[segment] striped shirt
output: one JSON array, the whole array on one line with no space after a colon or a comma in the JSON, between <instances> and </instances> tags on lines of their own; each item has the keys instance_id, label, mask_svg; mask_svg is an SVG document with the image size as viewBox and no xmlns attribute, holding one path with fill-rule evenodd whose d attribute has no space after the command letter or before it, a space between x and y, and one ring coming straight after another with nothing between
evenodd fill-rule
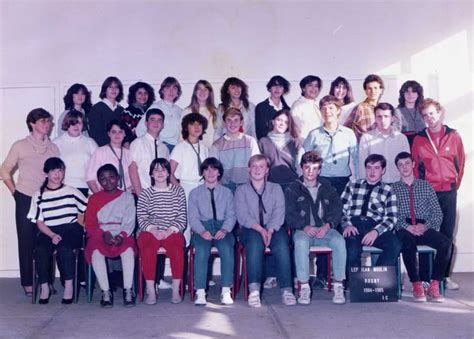
<instances>
[{"instance_id":1,"label":"striped shirt","mask_svg":"<svg viewBox=\"0 0 474 339\"><path fill-rule=\"evenodd\" d=\"M186 200L183 188L180 186L170 184L166 189L158 189L152 186L142 191L138 198L137 211L137 215L139 227L139 232L148 231L154 228L161 230L173 229L177 232L184 232L187 224Z\"/></svg>"},{"instance_id":2,"label":"striped shirt","mask_svg":"<svg viewBox=\"0 0 474 339\"><path fill-rule=\"evenodd\" d=\"M415 219L424 220L424 224L429 228L439 231L443 216L436 193L432 187L427 181L415 178L411 186L413 190ZM410 208L410 186L400 180L392 185L392 188L397 197L398 209L398 220L394 227L397 230L406 228L412 223L407 221L411 219Z\"/></svg>"},{"instance_id":3,"label":"striped shirt","mask_svg":"<svg viewBox=\"0 0 474 339\"><path fill-rule=\"evenodd\" d=\"M45 190L41 196L40 191L35 192L32 198L29 212L27 218L33 222L42 221L49 227L73 223L77 221L77 215L85 212L87 202L87 198L77 189L67 185L63 185L61 188L51 191Z\"/></svg>"},{"instance_id":4,"label":"striped shirt","mask_svg":"<svg viewBox=\"0 0 474 339\"><path fill-rule=\"evenodd\" d=\"M362 215L362 209L364 202L364 198L369 189L367 181L363 178L354 182L349 182L346 186L344 191L341 196L343 207L343 214L341 224L343 228L351 225L350 219L355 216L361 216L370 218L378 223L374 228L380 234L393 229L397 221L397 199L390 185L382 182L376 183L370 195L368 209L366 215Z\"/></svg>"}]
</instances>

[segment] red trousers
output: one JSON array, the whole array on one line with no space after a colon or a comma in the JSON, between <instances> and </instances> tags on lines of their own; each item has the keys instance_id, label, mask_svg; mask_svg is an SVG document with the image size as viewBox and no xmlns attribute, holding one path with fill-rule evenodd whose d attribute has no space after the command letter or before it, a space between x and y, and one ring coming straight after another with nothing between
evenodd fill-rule
<instances>
[{"instance_id":1,"label":"red trousers","mask_svg":"<svg viewBox=\"0 0 474 339\"><path fill-rule=\"evenodd\" d=\"M173 279L182 279L184 270L184 254L185 240L182 233L174 233L164 240L157 240L155 236L149 232L145 231L140 233L138 240L138 245L142 262L145 280L155 280L157 257L157 250L162 247L166 250L166 255L170 260L171 271Z\"/></svg>"}]
</instances>

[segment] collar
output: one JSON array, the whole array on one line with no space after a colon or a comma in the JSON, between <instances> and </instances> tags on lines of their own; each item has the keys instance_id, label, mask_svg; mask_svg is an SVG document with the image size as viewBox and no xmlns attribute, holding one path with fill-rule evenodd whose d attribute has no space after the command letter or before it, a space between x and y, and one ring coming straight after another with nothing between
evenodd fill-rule
<instances>
[{"instance_id":1,"label":"collar","mask_svg":"<svg viewBox=\"0 0 474 339\"><path fill-rule=\"evenodd\" d=\"M108 98L103 98L102 101L104 103L113 111L118 107L118 103L116 101L114 106L110 100L106 99Z\"/></svg>"},{"instance_id":2,"label":"collar","mask_svg":"<svg viewBox=\"0 0 474 339\"><path fill-rule=\"evenodd\" d=\"M244 134L241 132L239 132L239 134L237 138L238 139L231 139L227 134L223 134L225 135L223 136L225 140L233 141L234 140L241 140L243 138Z\"/></svg>"},{"instance_id":3,"label":"collar","mask_svg":"<svg viewBox=\"0 0 474 339\"><path fill-rule=\"evenodd\" d=\"M154 143L156 139L157 140L158 140L158 143L161 143L161 140L159 138L155 139L152 135L147 132L148 133L144 133L146 134L144 135L146 139L147 139L151 142Z\"/></svg>"},{"instance_id":4,"label":"collar","mask_svg":"<svg viewBox=\"0 0 474 339\"><path fill-rule=\"evenodd\" d=\"M276 111L280 111L283 107L283 103L280 99L280 105L278 106L276 106L273 102L269 96L268 101L269 105L275 109Z\"/></svg>"}]
</instances>

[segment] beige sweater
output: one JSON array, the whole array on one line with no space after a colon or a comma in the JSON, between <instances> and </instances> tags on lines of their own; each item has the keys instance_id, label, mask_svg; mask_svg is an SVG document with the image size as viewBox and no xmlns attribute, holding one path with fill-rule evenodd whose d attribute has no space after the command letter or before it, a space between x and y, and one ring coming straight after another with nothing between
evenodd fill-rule
<instances>
[{"instance_id":1,"label":"beige sweater","mask_svg":"<svg viewBox=\"0 0 474 339\"><path fill-rule=\"evenodd\" d=\"M0 174L3 180L9 179L12 180L12 173L17 167L19 172L18 181L15 188L20 192L31 197L35 191L39 189L44 180L45 176L43 172L43 167L45 160L51 157L59 157L59 148L48 139L43 142L33 139L31 135L23 139L16 141L12 146L8 154L1 167Z\"/></svg>"}]
</instances>

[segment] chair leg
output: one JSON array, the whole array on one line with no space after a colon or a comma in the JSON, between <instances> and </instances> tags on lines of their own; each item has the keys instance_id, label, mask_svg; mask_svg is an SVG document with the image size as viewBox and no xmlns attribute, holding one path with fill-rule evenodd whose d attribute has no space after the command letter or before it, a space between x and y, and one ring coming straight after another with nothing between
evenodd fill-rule
<instances>
[{"instance_id":1,"label":"chair leg","mask_svg":"<svg viewBox=\"0 0 474 339\"><path fill-rule=\"evenodd\" d=\"M33 257L32 274L32 297L31 301L33 305L34 304L36 303L37 294L37 290L36 271L36 262L34 258Z\"/></svg>"},{"instance_id":2,"label":"chair leg","mask_svg":"<svg viewBox=\"0 0 474 339\"><path fill-rule=\"evenodd\" d=\"M188 284L188 288L190 295L190 301L194 301L195 296L194 283L194 255L195 255L193 246L190 246L189 253L189 263Z\"/></svg>"},{"instance_id":3,"label":"chair leg","mask_svg":"<svg viewBox=\"0 0 474 339\"><path fill-rule=\"evenodd\" d=\"M398 299L401 299L402 295L401 284L401 262L400 255L398 255L397 262L396 272L397 284L397 295Z\"/></svg>"},{"instance_id":4,"label":"chair leg","mask_svg":"<svg viewBox=\"0 0 474 339\"><path fill-rule=\"evenodd\" d=\"M73 282L73 301L76 305L77 304L79 295L79 291L78 286L79 286L78 281L78 269L79 249L76 249L75 252L75 268Z\"/></svg>"},{"instance_id":5,"label":"chair leg","mask_svg":"<svg viewBox=\"0 0 474 339\"><path fill-rule=\"evenodd\" d=\"M88 303L91 303L92 301L93 286L92 285L92 276L93 272L92 268L92 264L88 264L87 269L87 299Z\"/></svg>"},{"instance_id":6,"label":"chair leg","mask_svg":"<svg viewBox=\"0 0 474 339\"><path fill-rule=\"evenodd\" d=\"M143 274L142 269L143 271L142 264L141 253L139 253L138 260L138 274L137 279L138 291L138 295L141 302L143 302L144 297L144 293L143 288L144 290L143 281Z\"/></svg>"},{"instance_id":7,"label":"chair leg","mask_svg":"<svg viewBox=\"0 0 474 339\"><path fill-rule=\"evenodd\" d=\"M331 292L332 288L332 253L330 252L331 253L327 253L327 276L328 288L328 292Z\"/></svg>"},{"instance_id":8,"label":"chair leg","mask_svg":"<svg viewBox=\"0 0 474 339\"><path fill-rule=\"evenodd\" d=\"M234 269L234 276L232 292L232 299L233 297L234 301L236 296L239 291L240 285L240 252L239 245L237 245L236 250L234 253L235 254Z\"/></svg>"},{"instance_id":9,"label":"chair leg","mask_svg":"<svg viewBox=\"0 0 474 339\"><path fill-rule=\"evenodd\" d=\"M248 284L247 265L247 261L245 251L244 249L242 252L242 265L243 277L243 281L244 297L245 301L248 301L248 293L249 295L248 288Z\"/></svg>"}]
</instances>

